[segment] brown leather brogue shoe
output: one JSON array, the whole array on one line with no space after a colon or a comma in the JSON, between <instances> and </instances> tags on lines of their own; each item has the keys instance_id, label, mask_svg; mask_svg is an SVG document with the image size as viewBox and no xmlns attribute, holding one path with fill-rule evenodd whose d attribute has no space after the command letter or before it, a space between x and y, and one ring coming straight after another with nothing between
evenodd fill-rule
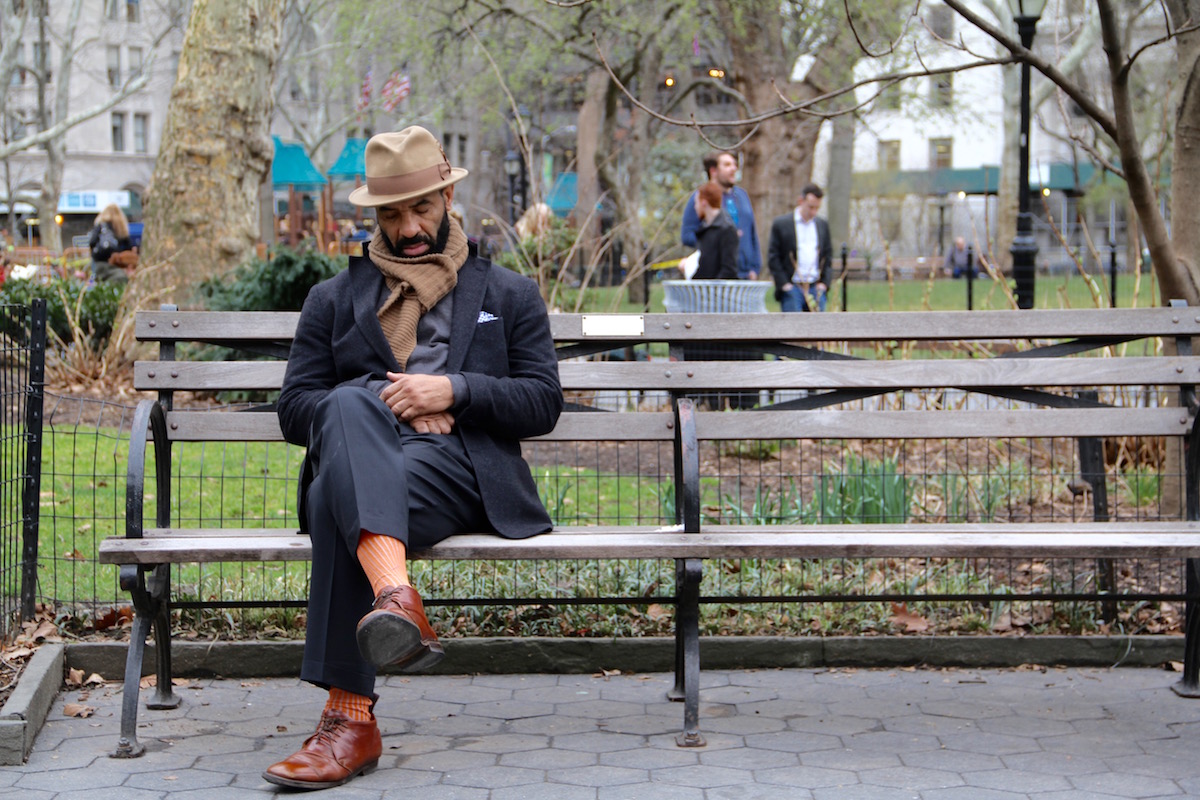
<instances>
[{"instance_id":1,"label":"brown leather brogue shoe","mask_svg":"<svg viewBox=\"0 0 1200 800\"><path fill-rule=\"evenodd\" d=\"M286 759L270 766L261 776L268 782L291 788L315 790L338 786L375 767L382 753L381 736L375 719L365 722L351 720L343 712L327 709L322 716L316 732L304 742L300 749Z\"/></svg>"},{"instance_id":2,"label":"brown leather brogue shoe","mask_svg":"<svg viewBox=\"0 0 1200 800\"><path fill-rule=\"evenodd\" d=\"M378 668L394 665L405 671L417 671L431 667L443 658L444 651L427 620L420 595L410 586L384 588L377 597L370 612L361 619L355 631L361 655Z\"/></svg>"}]
</instances>

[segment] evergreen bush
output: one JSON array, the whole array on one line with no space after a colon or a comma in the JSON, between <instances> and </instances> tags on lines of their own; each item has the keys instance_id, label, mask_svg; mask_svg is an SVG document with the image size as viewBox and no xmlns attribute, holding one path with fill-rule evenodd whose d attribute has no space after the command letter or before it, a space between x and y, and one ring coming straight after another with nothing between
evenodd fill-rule
<instances>
[{"instance_id":1,"label":"evergreen bush","mask_svg":"<svg viewBox=\"0 0 1200 800\"><path fill-rule=\"evenodd\" d=\"M337 274L346 268L349 260L344 256L328 256L313 250L299 252L285 247L275 247L266 260L255 258L224 275L207 279L200 284L198 290L206 309L225 311L299 311L310 289L318 283Z\"/></svg>"}]
</instances>

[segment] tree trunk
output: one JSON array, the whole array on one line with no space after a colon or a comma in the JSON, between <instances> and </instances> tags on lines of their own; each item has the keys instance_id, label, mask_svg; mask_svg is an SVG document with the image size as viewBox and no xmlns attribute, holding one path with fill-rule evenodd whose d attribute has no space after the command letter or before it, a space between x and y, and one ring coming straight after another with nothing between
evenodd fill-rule
<instances>
[{"instance_id":1,"label":"tree trunk","mask_svg":"<svg viewBox=\"0 0 1200 800\"><path fill-rule=\"evenodd\" d=\"M273 74L278 57L284 0L195 0L179 61L179 70L162 136L162 144L145 202L145 234L142 264L131 283L126 300L127 309L153 305L162 301L188 303L191 288L207 277L223 274L253 255L258 237L258 191L271 165L273 150L269 134Z\"/></svg>"},{"instance_id":2,"label":"tree trunk","mask_svg":"<svg viewBox=\"0 0 1200 800\"><path fill-rule=\"evenodd\" d=\"M1186 300L1192 305L1200 304L1200 208L1194 199L1200 191L1200 31L1193 29L1178 36L1175 41L1178 85L1182 87L1175 120L1171 181L1171 231L1175 264L1159 264L1152 251L1155 272L1159 277L1164 302L1177 297ZM1191 26L1200 16L1200 0L1173 0L1167 3L1175 28ZM1166 278L1168 272L1176 274L1169 284Z\"/></svg>"},{"instance_id":3,"label":"tree trunk","mask_svg":"<svg viewBox=\"0 0 1200 800\"><path fill-rule=\"evenodd\" d=\"M834 118L830 153L828 175L826 182L826 215L836 256L842 243L849 243L850 203L853 185L853 157L855 126L855 115L847 114Z\"/></svg>"},{"instance_id":4,"label":"tree trunk","mask_svg":"<svg viewBox=\"0 0 1200 800\"><path fill-rule=\"evenodd\" d=\"M985 218L977 227L986 238L980 242L981 253L985 253L998 268L1007 269L1011 266L1011 247L1017 223L1020 179L1019 167L1020 125L1020 66L1014 64L1001 67L1002 72L1003 124L999 182L996 199L996 216L993 229L987 227L993 223Z\"/></svg>"}]
</instances>

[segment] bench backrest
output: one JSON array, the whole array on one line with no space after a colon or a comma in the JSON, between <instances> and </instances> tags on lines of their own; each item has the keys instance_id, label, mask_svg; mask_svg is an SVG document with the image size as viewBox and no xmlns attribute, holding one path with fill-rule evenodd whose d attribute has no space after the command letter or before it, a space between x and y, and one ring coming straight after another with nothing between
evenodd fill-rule
<instances>
[{"instance_id":1,"label":"bench backrest","mask_svg":"<svg viewBox=\"0 0 1200 800\"><path fill-rule=\"evenodd\" d=\"M770 410L697 413L696 424L700 439L843 438L934 438L1020 436L1181 435L1191 428L1187 410L1164 405L1156 391L1186 391L1200 381L1200 358L1190 355L1190 339L1200 335L1200 313L1186 308L804 314L551 314L551 328L561 358L560 373L565 391L631 393L622 415L569 410L548 440L670 441L674 437L670 397L753 390L777 396ZM200 342L284 358L300 315L289 312L162 312L138 313L136 338L160 344L160 359L135 364L135 389L157 391L168 406L175 391L277 390L282 384L284 361L186 361L177 359L179 344ZM220 413L172 410L168 415L169 437L179 441L281 439L274 413ZM903 393L922 389L947 389L1009 399L1006 408L946 400L938 415L912 413ZM717 343L738 348L756 360L688 361L689 349ZM647 360L633 360L629 347L655 342L661 351ZM1124 355L1155 352L1156 340L1174 341L1180 355ZM1094 401L1075 393L1103 386L1109 394ZM637 406L635 392L665 401ZM763 360L763 354L781 354L787 360ZM844 413L826 413L839 404Z\"/></svg>"}]
</instances>

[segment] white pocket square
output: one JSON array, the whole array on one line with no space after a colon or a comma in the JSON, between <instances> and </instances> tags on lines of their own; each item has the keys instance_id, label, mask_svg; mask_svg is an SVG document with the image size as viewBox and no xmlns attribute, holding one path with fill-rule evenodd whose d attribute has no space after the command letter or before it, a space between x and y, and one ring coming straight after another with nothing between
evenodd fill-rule
<instances>
[{"instance_id":1,"label":"white pocket square","mask_svg":"<svg viewBox=\"0 0 1200 800\"><path fill-rule=\"evenodd\" d=\"M480 311L477 321L477 324L481 324L494 321L498 319L496 316L486 311Z\"/></svg>"}]
</instances>

